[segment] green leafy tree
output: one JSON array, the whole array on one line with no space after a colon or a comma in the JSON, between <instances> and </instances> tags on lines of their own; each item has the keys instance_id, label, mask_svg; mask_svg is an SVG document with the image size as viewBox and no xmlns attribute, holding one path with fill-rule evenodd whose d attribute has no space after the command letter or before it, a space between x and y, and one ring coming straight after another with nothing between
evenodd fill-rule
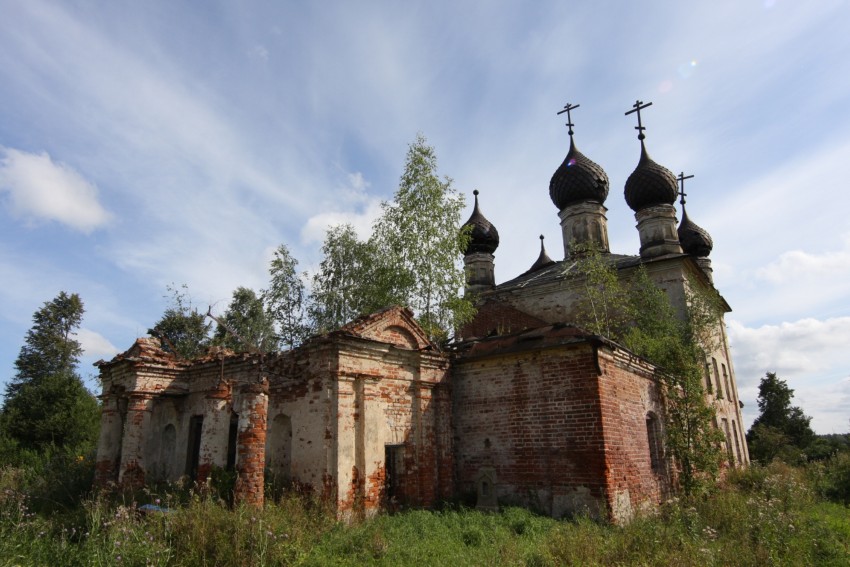
<instances>
[{"instance_id":1,"label":"green leafy tree","mask_svg":"<svg viewBox=\"0 0 850 567\"><path fill-rule=\"evenodd\" d=\"M409 148L403 173L393 201L382 203L382 213L375 223L370 239L365 242L359 240L350 224L329 229L323 248L324 260L312 280L311 300L308 312L317 331L332 330L361 315L396 303L413 309L420 324L432 340L443 341L455 329L471 318L474 313L473 303L459 295L466 279L461 264L461 251L469 240L468 231L460 229L460 217L464 199L453 189L449 178L438 178L435 150L419 135Z\"/></svg>"},{"instance_id":2,"label":"green leafy tree","mask_svg":"<svg viewBox=\"0 0 850 567\"><path fill-rule=\"evenodd\" d=\"M281 244L275 252L269 268L270 280L269 288L263 292L263 299L278 330L277 336L279 343L291 349L299 345L311 332L305 316L306 294L304 282L296 270L298 262L291 254L286 245Z\"/></svg>"},{"instance_id":3,"label":"green leafy tree","mask_svg":"<svg viewBox=\"0 0 850 567\"><path fill-rule=\"evenodd\" d=\"M633 317L627 289L621 282L615 269L607 262L605 257L597 249L573 244L570 249L572 258L578 259L574 264L575 272L582 280L582 292L576 304L574 316L577 325L593 333L613 338L622 336Z\"/></svg>"},{"instance_id":4,"label":"green leafy tree","mask_svg":"<svg viewBox=\"0 0 850 567\"><path fill-rule=\"evenodd\" d=\"M631 350L656 365L660 371L665 397L666 445L678 465L680 482L685 493L689 494L698 490L714 478L722 460L721 444L723 440L722 432L711 425L716 412L706 399L702 384L703 370L707 352L717 349L717 335L721 312L718 298L714 290L704 289L695 281L688 281L688 308L684 319L678 317L666 294L653 283L642 266L634 275L630 284L630 310L634 318L634 323L620 340Z\"/></svg>"},{"instance_id":5,"label":"green leafy tree","mask_svg":"<svg viewBox=\"0 0 850 567\"><path fill-rule=\"evenodd\" d=\"M323 259L312 281L311 299L308 309L309 316L315 329L319 332L325 332L336 329L360 315L384 306L380 291L382 287L373 275L376 264L376 252L371 243L359 241L352 225L344 224L328 229L322 249Z\"/></svg>"},{"instance_id":6,"label":"green leafy tree","mask_svg":"<svg viewBox=\"0 0 850 567\"><path fill-rule=\"evenodd\" d=\"M79 295L62 292L33 315L33 326L27 333L24 344L15 363L17 374L7 386L0 421L4 435L23 448L44 451L47 447L72 448L93 444L96 438L99 418L99 408L96 400L86 389L76 371L82 349L75 336L85 310Z\"/></svg>"},{"instance_id":7,"label":"green leafy tree","mask_svg":"<svg viewBox=\"0 0 850 567\"><path fill-rule=\"evenodd\" d=\"M268 352L276 349L277 344L271 316L265 309L262 299L258 297L254 291L245 287L239 287L233 293L232 301L217 327L214 336L214 343L226 347L238 352L251 351Z\"/></svg>"},{"instance_id":8,"label":"green leafy tree","mask_svg":"<svg viewBox=\"0 0 850 567\"><path fill-rule=\"evenodd\" d=\"M630 281L624 283L606 257L593 249L572 250L571 256L576 258L575 272L582 279L583 293L575 307L577 324L591 331L611 338L651 362L658 368L665 395L665 446L679 467L679 479L685 493L692 493L714 476L720 465L722 433L711 425L715 410L707 402L702 386L702 375L706 353L716 349L721 310L719 296L712 290L706 290L696 281L688 281L688 309L684 316L678 316L667 295L651 280L643 266L636 270Z\"/></svg>"},{"instance_id":9,"label":"green leafy tree","mask_svg":"<svg viewBox=\"0 0 850 567\"><path fill-rule=\"evenodd\" d=\"M377 259L382 271L376 275L375 280L383 283L384 297L412 308L425 332L434 340L444 340L452 331L473 317L474 309L470 301L461 297L460 292L466 282L461 263L461 252L468 240L468 234L460 229L464 199L452 186L452 180L447 177L440 178L437 173L437 160L435 151L420 133L409 147L402 176L392 203L382 203L382 213L375 226L373 235L374 249L381 252Z\"/></svg>"},{"instance_id":10,"label":"green leafy tree","mask_svg":"<svg viewBox=\"0 0 850 567\"><path fill-rule=\"evenodd\" d=\"M184 359L190 359L203 353L210 344L209 333L212 326L204 314L200 312L192 305L187 286L184 284L179 288L170 285L166 288L171 294L172 303L153 327L148 330L148 334L161 340L163 350L173 353Z\"/></svg>"},{"instance_id":11,"label":"green leafy tree","mask_svg":"<svg viewBox=\"0 0 850 567\"><path fill-rule=\"evenodd\" d=\"M800 407L792 406L793 390L788 387L787 383L772 372L768 372L759 385L758 405L760 414L747 434L751 457L759 462L767 463L776 458L789 462L798 462L804 460L804 453L815 440L816 436L810 426L811 417L806 416Z\"/></svg>"}]
</instances>

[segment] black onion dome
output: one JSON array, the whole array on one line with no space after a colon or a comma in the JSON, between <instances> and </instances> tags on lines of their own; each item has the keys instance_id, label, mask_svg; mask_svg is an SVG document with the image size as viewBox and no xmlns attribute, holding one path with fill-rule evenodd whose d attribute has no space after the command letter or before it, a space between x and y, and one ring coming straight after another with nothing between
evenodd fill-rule
<instances>
[{"instance_id":1,"label":"black onion dome","mask_svg":"<svg viewBox=\"0 0 850 567\"><path fill-rule=\"evenodd\" d=\"M627 180L625 186L625 198L629 207L636 212L651 206L663 204L673 204L678 194L678 187L676 178L672 172L655 162L648 155L642 140L641 142L641 155L639 163Z\"/></svg>"},{"instance_id":2,"label":"black onion dome","mask_svg":"<svg viewBox=\"0 0 850 567\"><path fill-rule=\"evenodd\" d=\"M550 258L546 252L543 241L545 236L541 235L540 237L541 245L540 253L538 258L532 266L527 273L531 273L555 263L555 261Z\"/></svg>"},{"instance_id":3,"label":"black onion dome","mask_svg":"<svg viewBox=\"0 0 850 567\"><path fill-rule=\"evenodd\" d=\"M713 241L707 231L690 220L683 205L682 220L677 230L680 243L684 252L690 255L698 257L708 257L713 247Z\"/></svg>"},{"instance_id":4,"label":"black onion dome","mask_svg":"<svg viewBox=\"0 0 850 567\"><path fill-rule=\"evenodd\" d=\"M478 201L478 190L474 190L475 202L474 209L469 219L463 226L472 226L469 243L464 251L465 255L476 253L487 253L492 254L497 248L499 244L499 235L497 229L483 215L480 211Z\"/></svg>"},{"instance_id":5,"label":"black onion dome","mask_svg":"<svg viewBox=\"0 0 850 567\"><path fill-rule=\"evenodd\" d=\"M577 150L571 136L569 152L551 178L549 192L551 199L558 209L562 210L569 205L588 200L604 203L609 191L609 183L607 175L601 166L589 159Z\"/></svg>"}]
</instances>

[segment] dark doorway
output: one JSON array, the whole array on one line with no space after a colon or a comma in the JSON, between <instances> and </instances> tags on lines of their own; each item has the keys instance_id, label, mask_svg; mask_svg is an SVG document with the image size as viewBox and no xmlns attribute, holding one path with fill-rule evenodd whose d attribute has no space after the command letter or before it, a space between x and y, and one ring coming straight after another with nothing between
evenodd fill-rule
<instances>
[{"instance_id":1,"label":"dark doorway","mask_svg":"<svg viewBox=\"0 0 850 567\"><path fill-rule=\"evenodd\" d=\"M385 445L385 486L386 496L388 503L392 504L400 502L403 498L404 454L404 445Z\"/></svg>"},{"instance_id":2,"label":"dark doorway","mask_svg":"<svg viewBox=\"0 0 850 567\"><path fill-rule=\"evenodd\" d=\"M203 416L191 416L189 423L187 464L186 473L192 481L197 480L199 465L200 451L203 423Z\"/></svg>"},{"instance_id":3,"label":"dark doorway","mask_svg":"<svg viewBox=\"0 0 850 567\"><path fill-rule=\"evenodd\" d=\"M237 441L238 423L238 416L235 412L231 412L229 428L228 440L227 459L226 468L229 472L235 470Z\"/></svg>"}]
</instances>

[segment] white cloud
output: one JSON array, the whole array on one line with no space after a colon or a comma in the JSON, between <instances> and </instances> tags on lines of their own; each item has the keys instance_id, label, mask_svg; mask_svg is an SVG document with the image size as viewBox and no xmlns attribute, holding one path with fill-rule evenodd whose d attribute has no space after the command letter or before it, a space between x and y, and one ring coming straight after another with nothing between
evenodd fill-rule
<instances>
[{"instance_id":1,"label":"white cloud","mask_svg":"<svg viewBox=\"0 0 850 567\"><path fill-rule=\"evenodd\" d=\"M814 254L800 250L793 250L784 253L776 260L756 271L757 277L773 284L781 284L791 280L808 280L822 283L825 278L834 281L839 279L844 286L850 275L850 235L846 234L843 236L844 246L843 250Z\"/></svg>"},{"instance_id":2,"label":"white cloud","mask_svg":"<svg viewBox=\"0 0 850 567\"><path fill-rule=\"evenodd\" d=\"M80 343L82 347L86 357L109 359L119 353L119 350L107 339L97 332L88 329L82 328L77 333L77 339Z\"/></svg>"},{"instance_id":3,"label":"white cloud","mask_svg":"<svg viewBox=\"0 0 850 567\"><path fill-rule=\"evenodd\" d=\"M728 326L740 396L746 405L745 415L750 421L757 416L756 400L758 383L766 372L774 372L795 390L795 403L814 418L812 424L818 432L844 431L850 410L850 352L846 349L850 341L850 316L822 320L810 318L773 325L766 325L756 328L748 327L735 320L728 321Z\"/></svg>"},{"instance_id":4,"label":"white cloud","mask_svg":"<svg viewBox=\"0 0 850 567\"><path fill-rule=\"evenodd\" d=\"M350 173L347 177L352 189L353 189L357 192L365 192L369 188L371 184L366 180L361 172L356 172L354 173Z\"/></svg>"},{"instance_id":5,"label":"white cloud","mask_svg":"<svg viewBox=\"0 0 850 567\"><path fill-rule=\"evenodd\" d=\"M302 243L308 244L316 242L320 243L324 241L327 230L332 227L344 224L352 224L359 238L366 239L370 236L373 223L379 217L381 209L379 200L371 200L368 205L359 212L355 211L336 211L320 213L309 218L301 232Z\"/></svg>"},{"instance_id":6,"label":"white cloud","mask_svg":"<svg viewBox=\"0 0 850 567\"><path fill-rule=\"evenodd\" d=\"M829 247L834 249L820 252L811 251L817 245L813 243L805 247L779 252L774 255L766 248L772 244L737 247L749 249L748 258L741 257L729 263L726 254L714 264L716 281L735 311L737 319L751 323L781 320L792 320L809 316L824 319L850 315L850 290L847 285L850 275L850 232L842 236L836 236ZM730 251L733 257L742 253L733 247ZM762 263L765 259L771 259L766 263Z\"/></svg>"},{"instance_id":7,"label":"white cloud","mask_svg":"<svg viewBox=\"0 0 850 567\"><path fill-rule=\"evenodd\" d=\"M98 201L97 188L68 165L53 161L47 153L35 154L8 148L0 148L4 155L0 163L0 191L8 191L12 212L19 216L58 221L80 231L87 233L106 224L110 216Z\"/></svg>"},{"instance_id":8,"label":"white cloud","mask_svg":"<svg viewBox=\"0 0 850 567\"><path fill-rule=\"evenodd\" d=\"M336 209L316 214L308 218L301 231L301 240L303 244L319 243L323 242L327 230L331 227L343 224L352 224L359 238L366 239L370 236L373 223L381 213L381 200L366 192L372 184L365 179L361 171L347 174L347 185L340 188L333 194L336 200L330 207Z\"/></svg>"}]
</instances>

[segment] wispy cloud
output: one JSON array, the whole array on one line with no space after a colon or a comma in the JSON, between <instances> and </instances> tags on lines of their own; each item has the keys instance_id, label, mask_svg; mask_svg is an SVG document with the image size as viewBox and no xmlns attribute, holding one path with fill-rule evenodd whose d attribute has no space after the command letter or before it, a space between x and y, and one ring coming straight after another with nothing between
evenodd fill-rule
<instances>
[{"instance_id":1,"label":"wispy cloud","mask_svg":"<svg viewBox=\"0 0 850 567\"><path fill-rule=\"evenodd\" d=\"M111 342L99 333L86 328L81 328L77 333L77 338L84 352L86 357L108 359L121 352Z\"/></svg>"},{"instance_id":2,"label":"wispy cloud","mask_svg":"<svg viewBox=\"0 0 850 567\"><path fill-rule=\"evenodd\" d=\"M316 214L307 219L301 231L301 241L306 244L323 243L328 228L344 224L351 224L360 238L365 240L370 236L373 224L380 214L381 208L381 200L367 192L371 184L361 172L348 173L345 180L348 182L333 192L335 198L333 203L328 202L327 206L331 209Z\"/></svg>"},{"instance_id":3,"label":"wispy cloud","mask_svg":"<svg viewBox=\"0 0 850 567\"><path fill-rule=\"evenodd\" d=\"M46 152L36 154L0 147L0 190L8 194L10 208L15 215L35 222L47 220L56 221L85 233L104 226L109 221L110 215L100 204L96 187L68 165L54 161Z\"/></svg>"},{"instance_id":4,"label":"wispy cloud","mask_svg":"<svg viewBox=\"0 0 850 567\"><path fill-rule=\"evenodd\" d=\"M226 302L235 286L264 287L270 250L284 241L307 270L319 263L319 246L329 225L351 221L363 237L397 184L407 144L422 130L438 151L441 173L451 175L471 206L471 189L480 188L482 210L499 229L503 241L496 255L497 280L504 281L527 269L537 256L541 232L552 257L563 255L557 211L548 198L548 180L568 149L566 130L554 112L568 101L583 105L574 118L580 149L607 170L612 189L607 204L612 252L638 253L634 216L622 199L623 182L639 160L633 121L622 114L636 97L656 103L647 119L651 155L670 170L696 173L688 212L714 236L715 279L745 330L813 317L823 323L846 315L847 243L834 235L850 234L844 189L850 120L842 109L850 94L847 66L850 38L842 27L847 5L838 0L804 4L723 1L697 6L651 0L639 4L541 2L358 4L274 3L262 6L220 3L205 11L175 3L65 4L46 1L0 2L0 135L3 144L76 172L115 222L91 224L89 236L74 233L60 243L56 237L69 223L15 208L12 191L2 193L0 296L10 306L0 316L15 328L7 336L22 337L32 309L60 288L85 294L88 327L123 349L161 314L165 284L187 283L196 303ZM739 340L765 347L768 331ZM24 233L12 214L39 227ZM10 361L16 353L0 345L0 355ZM790 357L786 371L806 365Z\"/></svg>"}]
</instances>

